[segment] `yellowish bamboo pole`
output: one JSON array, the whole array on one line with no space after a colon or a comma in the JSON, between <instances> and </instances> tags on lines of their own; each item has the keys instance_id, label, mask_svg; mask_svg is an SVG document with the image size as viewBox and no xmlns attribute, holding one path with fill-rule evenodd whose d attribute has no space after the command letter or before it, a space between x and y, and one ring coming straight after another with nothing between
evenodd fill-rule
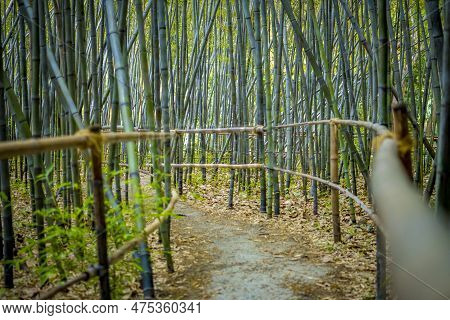
<instances>
[{"instance_id":1,"label":"yellowish bamboo pole","mask_svg":"<svg viewBox=\"0 0 450 320\"><path fill-rule=\"evenodd\" d=\"M259 169L264 168L264 164L172 164L170 165L174 168L178 168L183 167L183 168L187 167L196 168L212 168L233 169Z\"/></svg>"},{"instance_id":2,"label":"yellowish bamboo pole","mask_svg":"<svg viewBox=\"0 0 450 320\"><path fill-rule=\"evenodd\" d=\"M379 124L366 121L353 120L341 119L329 119L327 120L322 120L303 122L274 126L273 129L281 129L293 127L300 127L325 124L329 125L332 123L343 125L351 126L362 127L372 130L378 135L386 134L389 130L384 126Z\"/></svg>"},{"instance_id":3,"label":"yellowish bamboo pole","mask_svg":"<svg viewBox=\"0 0 450 320\"><path fill-rule=\"evenodd\" d=\"M255 163L247 164L200 164L194 163L196 164L186 163L180 164L176 163L172 163L170 167L177 168L210 168L233 169L259 169L264 168L264 165ZM141 172L145 174L151 174L149 171L140 169L140 173ZM118 164L122 167L128 167L128 164L124 163L123 163ZM152 168L152 164L147 164L145 165Z\"/></svg>"},{"instance_id":4,"label":"yellowish bamboo pole","mask_svg":"<svg viewBox=\"0 0 450 320\"><path fill-rule=\"evenodd\" d=\"M195 134L199 133L208 134L220 134L243 133L254 133L252 134L260 133L264 133L266 129L262 126L255 126L253 127L240 127L218 128L209 128L187 129L174 129L170 130L170 134ZM148 129L139 128L135 128L135 132L155 132ZM123 126L119 126L116 128L117 132L123 132ZM109 131L111 126L103 126L102 129L104 131Z\"/></svg>"},{"instance_id":5,"label":"yellowish bamboo pole","mask_svg":"<svg viewBox=\"0 0 450 320\"><path fill-rule=\"evenodd\" d=\"M85 149L90 147L98 139L88 130L81 130L74 135L34 139L35 138L20 141L0 142L0 159L5 159L20 155L28 155L52 151L69 148L74 148ZM163 139L168 136L175 135L174 133L152 132L122 132L120 133L112 132L110 133L104 133L100 134L100 141L103 143L112 143L141 140L154 139Z\"/></svg>"},{"instance_id":6,"label":"yellowish bamboo pole","mask_svg":"<svg viewBox=\"0 0 450 320\"><path fill-rule=\"evenodd\" d=\"M309 121L305 122L295 123L281 125L273 126L273 129L280 129L298 127L308 126L324 124L329 124L330 122L331 121L327 119L325 120Z\"/></svg>"},{"instance_id":7,"label":"yellowish bamboo pole","mask_svg":"<svg viewBox=\"0 0 450 320\"><path fill-rule=\"evenodd\" d=\"M330 125L330 178L332 183L339 184L338 161L339 157L338 152L338 129L336 124L333 121ZM336 243L341 241L340 221L339 204L339 191L333 188L331 190L331 202L332 210L333 228L333 232L334 242Z\"/></svg>"},{"instance_id":8,"label":"yellowish bamboo pole","mask_svg":"<svg viewBox=\"0 0 450 320\"><path fill-rule=\"evenodd\" d=\"M0 159L5 159L14 157L20 155L28 155L68 148L78 148L83 149L87 148L88 144L88 138L83 136L77 136L64 136L52 138L30 139L25 140L21 141L16 141L4 142L0 143Z\"/></svg>"}]
</instances>

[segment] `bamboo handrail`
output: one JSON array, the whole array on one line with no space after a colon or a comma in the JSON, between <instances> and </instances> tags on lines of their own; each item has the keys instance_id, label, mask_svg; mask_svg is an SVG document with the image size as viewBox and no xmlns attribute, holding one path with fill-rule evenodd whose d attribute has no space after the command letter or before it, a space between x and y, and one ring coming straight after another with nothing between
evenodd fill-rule
<instances>
[{"instance_id":1,"label":"bamboo handrail","mask_svg":"<svg viewBox=\"0 0 450 320\"><path fill-rule=\"evenodd\" d=\"M142 131L136 131L134 132L114 132L102 133L101 135L103 139L103 143L112 143L125 142L142 140L155 139L165 139L176 135L172 132L168 133L164 132L154 132L150 131L146 132Z\"/></svg>"},{"instance_id":2,"label":"bamboo handrail","mask_svg":"<svg viewBox=\"0 0 450 320\"><path fill-rule=\"evenodd\" d=\"M231 164L209 163L181 163L183 164L176 163L172 163L171 166L173 168L210 168L233 169L259 169L264 168L264 165L256 163L242 164ZM143 169L139 169L142 173L146 174L150 174L152 173L148 171ZM122 167L128 167L128 164L124 163L120 163L118 164ZM147 164L144 166L152 167L152 164Z\"/></svg>"},{"instance_id":3,"label":"bamboo handrail","mask_svg":"<svg viewBox=\"0 0 450 320\"><path fill-rule=\"evenodd\" d=\"M378 218L368 206L360 199L355 195L348 190L332 182L318 177L281 168L277 167L270 168L270 167L265 165L256 163L252 164L177 164L173 163L170 165L174 168L186 167L199 168L213 168L236 169L259 169L261 168L270 169L298 176L319 182L341 192L342 194L351 199L360 206L363 211L367 213L370 219L373 220L376 225L382 227L380 222ZM139 170L145 173L151 174L149 172L144 170ZM126 167L128 164L121 163L120 165Z\"/></svg>"},{"instance_id":4,"label":"bamboo handrail","mask_svg":"<svg viewBox=\"0 0 450 320\"><path fill-rule=\"evenodd\" d=\"M213 168L232 169L259 169L264 168L264 165L255 163L253 164L174 164L176 163L170 165L174 168L185 168L183 167L190 168Z\"/></svg>"},{"instance_id":5,"label":"bamboo handrail","mask_svg":"<svg viewBox=\"0 0 450 320\"><path fill-rule=\"evenodd\" d=\"M83 130L74 135L24 140L18 141L0 142L0 159L4 159L22 155L28 155L68 148L75 148L85 149L89 147L91 142L91 132L87 130ZM162 132L145 131L125 132L111 132L101 133L102 143L113 143L152 139L163 139L181 134L194 133L240 133L244 132L253 133L262 133L267 130L261 126L250 127L219 128L213 129L175 129L168 133ZM321 124L327 124L334 123L344 125L365 127L374 131L379 135L389 132L384 126L366 121L362 121L338 119L330 119L277 126L273 127L275 129Z\"/></svg>"},{"instance_id":6,"label":"bamboo handrail","mask_svg":"<svg viewBox=\"0 0 450 320\"><path fill-rule=\"evenodd\" d=\"M109 265L112 265L118 262L129 252L150 234L158 229L161 223L167 219L179 198L177 191L172 191L173 195L166 209L161 213L161 217L155 219L147 225L141 234L130 240L123 245L109 256ZM38 299L45 300L53 297L60 292L74 285L83 281L86 281L93 277L98 276L102 269L98 265L89 267L87 270L77 275L63 283L50 289L39 295Z\"/></svg>"},{"instance_id":7,"label":"bamboo handrail","mask_svg":"<svg viewBox=\"0 0 450 320\"><path fill-rule=\"evenodd\" d=\"M173 132L177 134L191 134L195 133L212 134L216 133L220 134L243 133L245 132L250 133L264 133L266 129L262 126L256 126L252 127L241 127L219 128L215 128L193 129L175 129L170 131Z\"/></svg>"},{"instance_id":8,"label":"bamboo handrail","mask_svg":"<svg viewBox=\"0 0 450 320\"><path fill-rule=\"evenodd\" d=\"M364 127L368 129L373 130L377 135L381 135L387 133L388 129L382 125L366 121L352 120L342 119L338 119L334 118L336 119L331 119L312 121L296 123L274 126L273 129L280 129L306 126L326 124L327 125L333 123L341 125L354 126Z\"/></svg>"},{"instance_id":9,"label":"bamboo handrail","mask_svg":"<svg viewBox=\"0 0 450 320\"><path fill-rule=\"evenodd\" d=\"M331 118L330 123L335 123L341 125L353 126L364 127L373 131L378 135L382 135L388 133L389 131L386 127L377 123L374 123L366 121L355 120L337 119L332 119Z\"/></svg>"},{"instance_id":10,"label":"bamboo handrail","mask_svg":"<svg viewBox=\"0 0 450 320\"><path fill-rule=\"evenodd\" d=\"M298 176L312 180L314 180L338 191L342 194L348 198L352 199L369 217L380 229L384 230L381 222L377 215L374 214L372 209L367 206L364 202L355 195L346 189L330 181L314 176L290 170L277 167L272 168L265 166L266 169L270 169Z\"/></svg>"},{"instance_id":11,"label":"bamboo handrail","mask_svg":"<svg viewBox=\"0 0 450 320\"><path fill-rule=\"evenodd\" d=\"M312 125L329 124L330 122L330 120L326 119L328 120L321 120L304 122L287 124L274 126L273 125L272 129L280 129L297 127L308 126Z\"/></svg>"},{"instance_id":12,"label":"bamboo handrail","mask_svg":"<svg viewBox=\"0 0 450 320\"><path fill-rule=\"evenodd\" d=\"M90 146L90 133L83 131L82 134L35 139L35 138L25 140L2 142L0 144L0 159L5 159L21 155L29 155L69 148L76 148L85 149ZM241 127L243 128L205 129L198 129L178 131L174 130L169 133L161 132L140 131L130 132L109 132L100 134L103 143L113 143L152 139L164 139L168 137L173 137L179 134L188 133L225 133L248 132L263 132L262 127Z\"/></svg>"},{"instance_id":13,"label":"bamboo handrail","mask_svg":"<svg viewBox=\"0 0 450 320\"><path fill-rule=\"evenodd\" d=\"M239 127L217 128L209 128L187 129L174 129L170 130L170 134L220 134L243 133L245 132L250 133L263 133L266 129L262 126L249 126L247 127ZM135 132L155 132L148 129L142 128L134 128ZM121 126L116 127L117 132L123 132L124 128ZM103 126L102 129L103 131L110 130L110 126Z\"/></svg>"},{"instance_id":14,"label":"bamboo handrail","mask_svg":"<svg viewBox=\"0 0 450 320\"><path fill-rule=\"evenodd\" d=\"M35 139L35 138L25 140L2 142L0 144L0 159L4 159L22 155L28 155L57 150L71 148L87 149L92 145L94 134L87 130L83 130L74 135ZM162 139L174 135L173 133L155 132L124 132L120 133L114 132L109 133L103 133L99 134L101 138L102 143L113 143L151 139Z\"/></svg>"},{"instance_id":15,"label":"bamboo handrail","mask_svg":"<svg viewBox=\"0 0 450 320\"><path fill-rule=\"evenodd\" d=\"M88 137L84 136L70 135L72 136L64 136L48 138L31 139L16 141L0 142L0 159L5 159L21 155L28 155L68 148L75 148L86 149L88 145Z\"/></svg>"}]
</instances>

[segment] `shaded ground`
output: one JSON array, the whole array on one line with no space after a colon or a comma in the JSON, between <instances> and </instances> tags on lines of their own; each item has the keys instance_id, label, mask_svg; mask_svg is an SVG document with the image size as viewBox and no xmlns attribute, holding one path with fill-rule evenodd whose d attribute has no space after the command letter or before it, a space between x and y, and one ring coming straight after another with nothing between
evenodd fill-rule
<instances>
[{"instance_id":1,"label":"shaded ground","mask_svg":"<svg viewBox=\"0 0 450 320\"><path fill-rule=\"evenodd\" d=\"M318 279L326 276L331 271L328 267L308 261L307 256L297 242L293 240L286 240L279 236L271 237L267 230L261 225L251 225L230 220L223 220L203 213L181 202L176 211L187 216L173 222L174 232L178 232L182 236L191 237L194 232L197 237L205 237L203 244L197 248L183 248L188 251L197 249L202 252L206 259L199 259L189 268L191 277L195 278L200 271L205 281L202 294L186 298L239 299L296 299L308 297L295 292L292 287L301 283L312 283Z\"/></svg>"},{"instance_id":2,"label":"shaded ground","mask_svg":"<svg viewBox=\"0 0 450 320\"><path fill-rule=\"evenodd\" d=\"M351 273L346 267L332 262L334 258L326 253L314 253L303 243L304 239L300 235L285 234L264 221L250 222L229 211L228 218L220 214L212 214L196 209L192 206L182 202L177 205L176 212L185 216L172 222L174 241L174 255L178 270L168 280L158 293L161 298L202 299L329 299L358 298L356 290L349 297L341 287L348 279L347 275ZM189 252L189 257L184 256Z\"/></svg>"},{"instance_id":3,"label":"shaded ground","mask_svg":"<svg viewBox=\"0 0 450 320\"><path fill-rule=\"evenodd\" d=\"M157 257L155 272L159 298L168 299L180 298L185 299L373 299L375 278L374 240L373 227L364 217L358 217L358 224L351 225L345 208L346 204L342 202L342 224L343 242L335 245L332 238L331 217L325 196L319 216L311 216L311 204L298 198L283 201L282 216L278 218L268 219L258 211L258 200L241 193L236 196L235 209L226 209L227 190L213 185L192 186L179 204L175 211L184 216L172 222L173 252L177 270L175 274L167 274L162 256Z\"/></svg>"}]
</instances>

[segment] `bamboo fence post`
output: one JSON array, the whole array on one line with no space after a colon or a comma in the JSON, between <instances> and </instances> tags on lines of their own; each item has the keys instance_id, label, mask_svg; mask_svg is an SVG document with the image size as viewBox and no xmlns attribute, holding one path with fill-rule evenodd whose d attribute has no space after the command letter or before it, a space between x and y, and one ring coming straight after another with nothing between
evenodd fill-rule
<instances>
[{"instance_id":1,"label":"bamboo fence post","mask_svg":"<svg viewBox=\"0 0 450 320\"><path fill-rule=\"evenodd\" d=\"M111 299L109 279L109 269L107 247L107 238L104 201L102 169L102 141L99 127L92 127L90 130L91 135L90 136L93 180L93 190L94 214L97 239L97 250L99 267L99 281L100 285L101 299Z\"/></svg>"},{"instance_id":2,"label":"bamboo fence post","mask_svg":"<svg viewBox=\"0 0 450 320\"><path fill-rule=\"evenodd\" d=\"M333 183L338 184L339 176L338 161L339 157L338 152L338 130L337 126L333 121L330 124L330 178ZM332 218L333 220L333 230L334 242L336 243L341 241L340 221L339 212L339 191L332 188L331 191Z\"/></svg>"}]
</instances>

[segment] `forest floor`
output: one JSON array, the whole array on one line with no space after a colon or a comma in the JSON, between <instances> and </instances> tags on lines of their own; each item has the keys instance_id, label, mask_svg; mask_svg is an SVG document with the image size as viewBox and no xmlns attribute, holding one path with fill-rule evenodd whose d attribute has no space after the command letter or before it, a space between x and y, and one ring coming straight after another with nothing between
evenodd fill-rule
<instances>
[{"instance_id":1,"label":"forest floor","mask_svg":"<svg viewBox=\"0 0 450 320\"><path fill-rule=\"evenodd\" d=\"M180 215L172 219L172 251L175 267L175 273L168 273L161 246L155 233L148 240L151 249L157 298L162 299L373 299L375 292L375 238L373 224L356 209L358 223L352 224L349 217L347 200L341 198L342 243L334 244L333 240L329 194L325 189L319 198L319 212L317 216L312 214L312 200L306 201L301 194L299 181L293 182L290 194L281 198L281 216L270 219L259 212L258 187L254 186L251 193L236 192L234 209L227 209L227 174L223 174L222 181L213 180L203 183L199 177L187 187L174 212ZM139 281L139 273L132 257L128 257L112 269L111 279L115 299L142 299ZM28 259L16 273L16 289L6 290L0 286L0 299L24 299L37 298L41 290L51 288L51 282L43 288L39 287L36 265ZM13 191L13 200L16 206L17 235L25 238L33 237L33 229L29 229L30 214L26 191ZM99 295L96 280L90 280L59 294L57 299L97 299ZM152 192L148 177L142 175L143 192ZM86 268L74 262L72 268L74 274ZM92 240L91 261L95 262L95 242ZM4 275L0 269L0 279Z\"/></svg>"},{"instance_id":2,"label":"forest floor","mask_svg":"<svg viewBox=\"0 0 450 320\"><path fill-rule=\"evenodd\" d=\"M227 209L227 188L214 183L210 184L191 185L176 207L175 213L182 214L180 218L172 220L172 249L177 271L173 274L167 274L164 259L161 254L155 257L155 276L159 297L165 299L373 299L375 292L375 239L372 224L363 217L359 217L359 223L351 225L346 210L346 202L342 200L343 214L342 233L343 243L333 244L331 216L327 191L319 201L322 208L317 216L312 215L312 201L306 202L300 197L293 196L282 201L282 215L277 218L269 219L259 212L259 204L258 199L241 191L235 198L235 205L233 209Z\"/></svg>"},{"instance_id":3,"label":"forest floor","mask_svg":"<svg viewBox=\"0 0 450 320\"><path fill-rule=\"evenodd\" d=\"M180 275L192 285L176 287L168 296L190 299L297 299L326 297L335 298L341 298L340 294L336 292L331 295L324 290L319 281L333 278L341 274L342 268L334 267L318 260L316 256L302 246L302 241L294 235L282 234L273 229L262 221L244 221L235 215L224 216L219 213L211 214L193 207L181 202L174 211L185 216L173 222L173 232L177 234L175 245L181 250L192 255L191 259L185 258Z\"/></svg>"}]
</instances>

